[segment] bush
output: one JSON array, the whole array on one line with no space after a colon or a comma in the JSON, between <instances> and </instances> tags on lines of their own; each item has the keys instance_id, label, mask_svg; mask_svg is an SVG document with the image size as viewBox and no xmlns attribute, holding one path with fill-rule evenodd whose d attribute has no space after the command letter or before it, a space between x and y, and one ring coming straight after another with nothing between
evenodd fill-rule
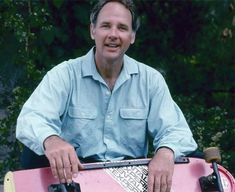
<instances>
[{"instance_id":1,"label":"bush","mask_svg":"<svg viewBox=\"0 0 235 192\"><path fill-rule=\"evenodd\" d=\"M181 96L174 98L178 104L181 108L194 135L194 137L197 142L199 146L199 150L203 151L205 148L215 146L219 147L221 151L222 159L222 165L230 171L234 176L235 172L235 145L234 141L235 135L235 119L229 118L229 114L223 109L218 106L213 107L209 108L206 108L200 104L194 103L197 99L193 96L189 97Z\"/></svg>"}]
</instances>

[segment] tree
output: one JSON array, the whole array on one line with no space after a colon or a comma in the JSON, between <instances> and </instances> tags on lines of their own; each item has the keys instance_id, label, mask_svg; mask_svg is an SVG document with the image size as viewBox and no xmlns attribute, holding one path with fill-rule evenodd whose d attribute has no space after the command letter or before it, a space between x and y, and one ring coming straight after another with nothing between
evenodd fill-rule
<instances>
[{"instance_id":1,"label":"tree","mask_svg":"<svg viewBox=\"0 0 235 192\"><path fill-rule=\"evenodd\" d=\"M234 151L234 110L235 104L234 93L235 87L234 66L234 22L235 4L234 0L214 1L175 1L167 0L161 1L147 0L149 1L139 0L135 2L141 19L141 27L137 34L137 38L135 43L128 52L129 55L159 70L164 75L172 93L182 108L193 131L201 149L206 146L219 145L222 149L225 164L231 171L235 172L234 163L235 156ZM89 36L89 11L96 0L58 1L36 1L28 0L11 2L6 0L0 2L0 26L0 47L0 57L1 61L0 70L0 108L6 109L7 115L4 119L0 119L0 146L7 150L8 156L0 164L0 175L11 169L15 170L19 168L19 154L22 146L15 140L15 126L17 117L23 104L47 71L62 61L80 56L87 52L93 44Z\"/></svg>"}]
</instances>

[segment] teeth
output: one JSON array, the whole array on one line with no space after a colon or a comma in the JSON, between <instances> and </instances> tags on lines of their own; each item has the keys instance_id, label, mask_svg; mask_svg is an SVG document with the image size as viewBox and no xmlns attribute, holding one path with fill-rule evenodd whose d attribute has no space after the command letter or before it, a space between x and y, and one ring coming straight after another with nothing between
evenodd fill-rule
<instances>
[{"instance_id":1,"label":"teeth","mask_svg":"<svg viewBox=\"0 0 235 192\"><path fill-rule=\"evenodd\" d=\"M109 44L106 46L113 47L118 47L118 45L114 44Z\"/></svg>"}]
</instances>

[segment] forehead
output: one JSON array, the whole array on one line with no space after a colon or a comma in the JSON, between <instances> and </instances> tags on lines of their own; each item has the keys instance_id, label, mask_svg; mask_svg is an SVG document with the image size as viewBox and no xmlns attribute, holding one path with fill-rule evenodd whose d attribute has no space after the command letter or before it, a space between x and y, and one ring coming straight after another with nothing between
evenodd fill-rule
<instances>
[{"instance_id":1,"label":"forehead","mask_svg":"<svg viewBox=\"0 0 235 192\"><path fill-rule=\"evenodd\" d=\"M97 20L98 23L105 22L117 21L128 25L131 25L132 21L132 16L130 11L125 6L120 3L116 2L110 2L106 4L105 4L103 8L100 11Z\"/></svg>"}]
</instances>

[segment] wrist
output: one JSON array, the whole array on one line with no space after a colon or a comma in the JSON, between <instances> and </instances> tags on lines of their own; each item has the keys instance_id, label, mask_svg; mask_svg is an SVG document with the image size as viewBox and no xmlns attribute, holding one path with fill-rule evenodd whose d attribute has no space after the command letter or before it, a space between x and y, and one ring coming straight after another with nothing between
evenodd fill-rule
<instances>
[{"instance_id":1,"label":"wrist","mask_svg":"<svg viewBox=\"0 0 235 192\"><path fill-rule=\"evenodd\" d=\"M46 150L47 146L50 146L51 143L53 143L59 139L62 139L57 135L51 135L49 136L44 140L43 145L44 150Z\"/></svg>"},{"instance_id":2,"label":"wrist","mask_svg":"<svg viewBox=\"0 0 235 192\"><path fill-rule=\"evenodd\" d=\"M158 148L156 152L156 153L160 153L165 155L168 156L172 156L174 159L174 152L171 148L163 146L163 147Z\"/></svg>"}]
</instances>

